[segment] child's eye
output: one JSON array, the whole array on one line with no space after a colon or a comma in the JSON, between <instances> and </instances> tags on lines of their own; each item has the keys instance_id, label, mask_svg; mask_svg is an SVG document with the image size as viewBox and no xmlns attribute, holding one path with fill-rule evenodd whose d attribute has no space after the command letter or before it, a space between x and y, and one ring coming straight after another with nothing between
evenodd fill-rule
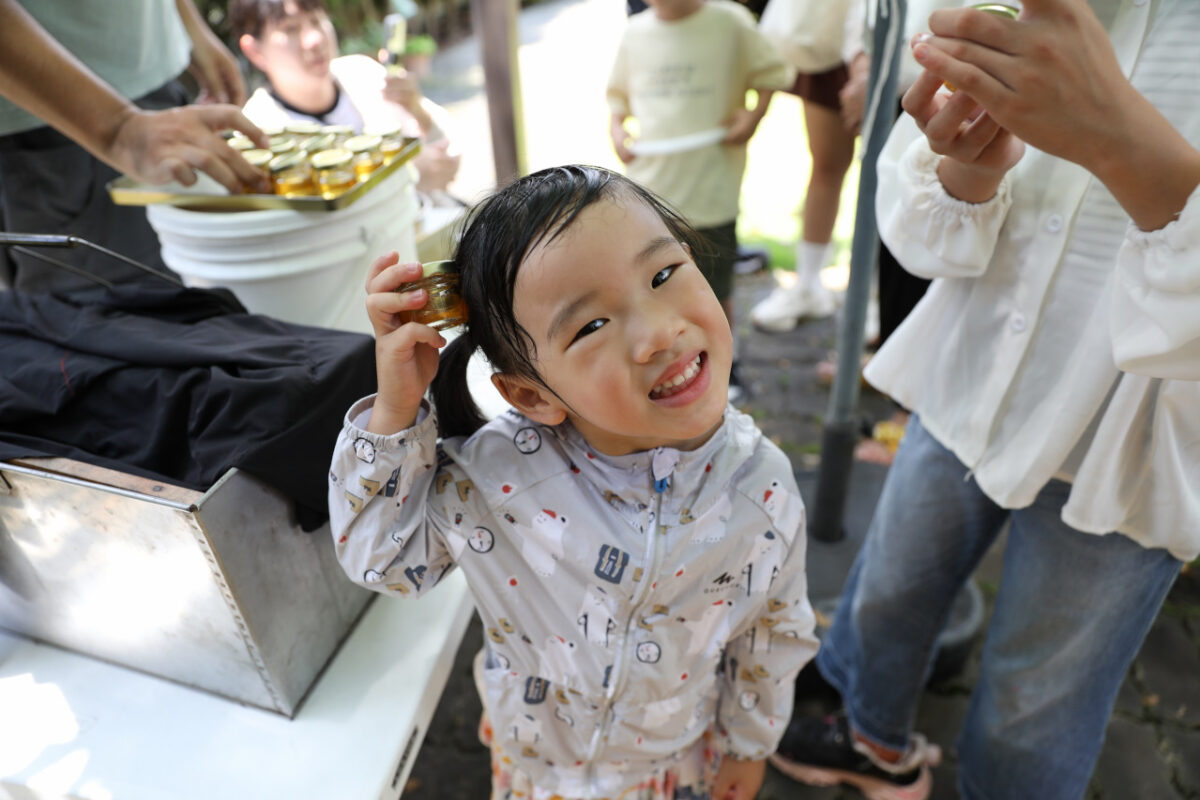
<instances>
[{"instance_id":1,"label":"child's eye","mask_svg":"<svg viewBox=\"0 0 1200 800\"><path fill-rule=\"evenodd\" d=\"M676 264L665 268L655 274L651 281L652 288L656 288L667 281L673 273L680 265Z\"/></svg>"},{"instance_id":2,"label":"child's eye","mask_svg":"<svg viewBox=\"0 0 1200 800\"><path fill-rule=\"evenodd\" d=\"M572 343L594 332L605 325L608 320L600 319L595 319L585 324L577 333L573 339Z\"/></svg>"}]
</instances>

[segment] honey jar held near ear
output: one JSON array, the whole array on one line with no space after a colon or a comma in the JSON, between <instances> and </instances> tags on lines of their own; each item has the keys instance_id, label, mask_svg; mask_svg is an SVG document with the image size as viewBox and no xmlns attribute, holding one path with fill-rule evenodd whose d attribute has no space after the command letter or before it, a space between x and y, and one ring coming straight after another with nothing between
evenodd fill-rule
<instances>
[{"instance_id":1,"label":"honey jar held near ear","mask_svg":"<svg viewBox=\"0 0 1200 800\"><path fill-rule=\"evenodd\" d=\"M402 292L425 289L428 294L428 302L421 308L400 313L401 322L417 322L441 330L465 324L467 320L467 310L460 292L460 277L455 263L451 259L423 264L423 278L399 286L395 291Z\"/></svg>"}]
</instances>

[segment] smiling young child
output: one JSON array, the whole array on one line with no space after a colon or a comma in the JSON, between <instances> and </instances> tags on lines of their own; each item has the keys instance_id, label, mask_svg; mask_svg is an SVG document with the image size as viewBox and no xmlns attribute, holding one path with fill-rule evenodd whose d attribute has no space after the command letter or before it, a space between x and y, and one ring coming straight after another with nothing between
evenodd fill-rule
<instances>
[{"instance_id":1,"label":"smiling young child","mask_svg":"<svg viewBox=\"0 0 1200 800\"><path fill-rule=\"evenodd\" d=\"M476 673L492 734L493 798L527 797L751 800L761 784L765 757L774 750L791 713L792 679L818 648L805 582L804 510L789 460L726 400L732 337L720 304L691 256L692 230L646 189L599 167L556 167L519 179L481 203L470 216L455 258L471 323L450 345L432 328L398 318L428 301L424 291L395 291L421 275L418 264L398 264L394 253L377 260L369 274L367 307L377 338L378 393L351 407L331 467L330 505L336 553L351 579L377 591L408 598L425 594L454 566L464 570L487 635ZM477 347L495 368L492 381L513 409L485 422L466 389L466 363ZM436 414L421 400L431 381Z\"/></svg>"}]
</instances>

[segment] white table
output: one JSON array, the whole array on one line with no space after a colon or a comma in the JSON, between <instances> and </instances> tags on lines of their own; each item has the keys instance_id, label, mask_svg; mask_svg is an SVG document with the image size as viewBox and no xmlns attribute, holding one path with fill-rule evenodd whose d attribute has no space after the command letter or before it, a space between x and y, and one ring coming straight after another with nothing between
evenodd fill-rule
<instances>
[{"instance_id":1,"label":"white table","mask_svg":"<svg viewBox=\"0 0 1200 800\"><path fill-rule=\"evenodd\" d=\"M474 607L461 574L454 572L428 596L414 602L377 597L315 685L294 719L239 704L210 694L0 631L0 800L68 796L98 800L276 800L370 800L400 797Z\"/></svg>"}]
</instances>

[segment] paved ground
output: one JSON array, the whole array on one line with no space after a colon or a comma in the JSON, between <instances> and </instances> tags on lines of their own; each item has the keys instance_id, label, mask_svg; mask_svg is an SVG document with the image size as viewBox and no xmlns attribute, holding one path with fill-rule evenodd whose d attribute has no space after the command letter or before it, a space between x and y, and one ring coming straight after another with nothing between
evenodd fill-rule
<instances>
[{"instance_id":1,"label":"paved ground","mask_svg":"<svg viewBox=\"0 0 1200 800\"><path fill-rule=\"evenodd\" d=\"M1200 800L1200 575L1185 576L1176 585L1123 686L1088 797L1092 800ZM622 20L622 4L610 0L556 0L523 11L519 25L530 168L573 160L617 166L608 148L602 86ZM791 456L810 505L820 447L820 427L829 392L816 381L815 365L835 344L835 323L828 320L807 324L788 334L769 336L738 324L743 370L753 389L745 408ZM488 757L474 736L480 708L470 677L470 659L482 637L477 624L469 629L451 678L414 769L406 796L418 800L475 799L488 796ZM453 110L468 141L459 192L470 198L487 189L492 180L486 111L481 95L482 77L474 44L469 41L440 53L426 90ZM917 726L946 749L946 763L935 772L934 799L956 798L954 740L976 676L977 641L962 672L926 690ZM775 103L752 148L747 189L779 180L780 169L801 187L806 162L788 148L799 116L794 103ZM852 537L860 535L876 499L883 471L860 465L852 476L846 519ZM770 769L759 800L837 800L858 796L848 790L801 787ZM739 319L746 320L750 306L771 289L771 275L739 277L736 292ZM795 206L773 209L747 202L756 230L785 230ZM989 602L1002 576L1003 541L984 561L975 579ZM890 413L887 400L866 391L860 409L866 418L880 418ZM810 543L810 561L845 559L838 547ZM838 234L845 233L845 213Z\"/></svg>"}]
</instances>

